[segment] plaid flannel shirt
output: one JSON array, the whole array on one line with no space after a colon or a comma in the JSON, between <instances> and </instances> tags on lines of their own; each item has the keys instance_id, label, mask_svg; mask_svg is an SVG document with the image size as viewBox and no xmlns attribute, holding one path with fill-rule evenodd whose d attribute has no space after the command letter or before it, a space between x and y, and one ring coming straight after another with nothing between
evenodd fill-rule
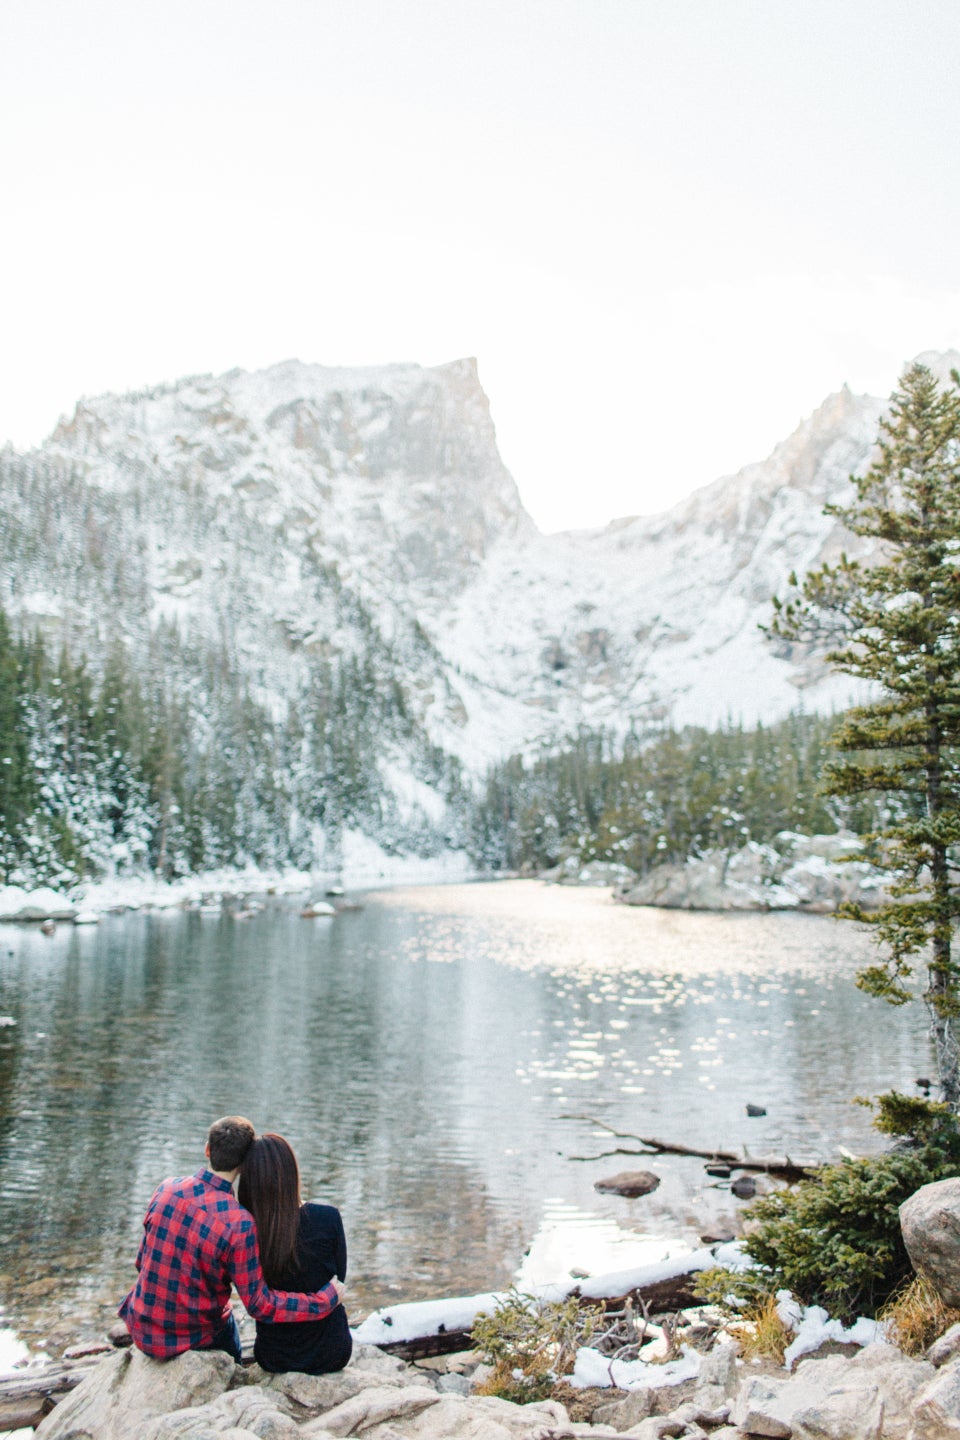
<instances>
[{"instance_id":1,"label":"plaid flannel shirt","mask_svg":"<svg viewBox=\"0 0 960 1440\"><path fill-rule=\"evenodd\" d=\"M138 1348L156 1358L167 1358L189 1349L206 1348L230 1318L231 1281L236 1287L250 1315L259 1320L275 1322L309 1321L325 1317L340 1303L332 1284L311 1295L271 1290L263 1280L254 1220L237 1200L229 1182L203 1168L193 1176L164 1180L152 1197L144 1221L144 1232L136 1259L139 1278L119 1309Z\"/></svg>"}]
</instances>

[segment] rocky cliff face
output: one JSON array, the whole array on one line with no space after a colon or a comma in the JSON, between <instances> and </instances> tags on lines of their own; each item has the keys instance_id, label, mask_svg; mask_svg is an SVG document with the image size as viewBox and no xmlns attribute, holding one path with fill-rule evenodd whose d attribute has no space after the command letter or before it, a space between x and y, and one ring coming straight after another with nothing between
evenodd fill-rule
<instances>
[{"instance_id":1,"label":"rocky cliff face","mask_svg":"<svg viewBox=\"0 0 960 1440\"><path fill-rule=\"evenodd\" d=\"M496 538L533 529L497 451L489 409L472 360L429 369L408 365L344 371L290 361L260 373L193 378L143 394L81 402L71 420L61 423L42 452L45 459L69 468L75 483L128 500L122 543L129 543L140 526L142 492L183 493L215 513L221 528L251 526L258 534L278 535L290 557L304 551L337 565L344 580L362 571L364 591L388 598L399 584L420 596L443 600L460 590ZM151 537L164 558L146 557L152 583L164 588L163 570L170 571L169 549L177 547L178 588L197 583L210 567L208 536L200 532Z\"/></svg>"},{"instance_id":2,"label":"rocky cliff face","mask_svg":"<svg viewBox=\"0 0 960 1440\"><path fill-rule=\"evenodd\" d=\"M784 589L791 569L804 570L852 543L822 511L825 502L848 499L850 473L866 467L876 434L882 402L844 390L829 399L764 461L717 481L662 515L619 520L602 530L536 538L521 545L506 536L457 599L451 617L437 631L437 645L503 694L524 697L527 734L597 723L619 726L665 714L680 722L716 723L730 716L750 722L783 716L802 701L809 708L841 702L848 692L813 659L784 647L772 649L757 627L770 617L770 596Z\"/></svg>"},{"instance_id":3,"label":"rocky cliff face","mask_svg":"<svg viewBox=\"0 0 960 1440\"><path fill-rule=\"evenodd\" d=\"M426 369L411 364L342 371L291 361L258 373L197 377L136 395L85 400L40 450L0 460L1 601L15 616L98 654L117 631L132 644L163 620L194 640L226 646L252 685L278 712L314 658L359 653L373 645L388 653L424 733L473 767L581 724L627 725L665 714L680 722L778 718L802 701L809 708L837 703L847 692L809 656L768 645L757 628L788 576L838 552L845 539L822 511L825 501L847 499L849 474L867 465L883 402L845 390L831 397L764 461L713 483L662 515L620 520L603 529L544 537L536 531L497 452L490 412L472 360ZM960 359L933 356L942 371Z\"/></svg>"}]
</instances>

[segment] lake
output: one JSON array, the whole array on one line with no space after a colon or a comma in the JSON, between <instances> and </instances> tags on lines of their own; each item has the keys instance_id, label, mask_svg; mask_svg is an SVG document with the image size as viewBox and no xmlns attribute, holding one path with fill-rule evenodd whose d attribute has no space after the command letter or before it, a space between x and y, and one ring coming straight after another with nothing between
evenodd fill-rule
<instances>
[{"instance_id":1,"label":"lake","mask_svg":"<svg viewBox=\"0 0 960 1440\"><path fill-rule=\"evenodd\" d=\"M668 1156L594 1158L620 1144L591 1123L704 1148L740 1146L822 1160L881 1147L867 1111L850 1100L896 1086L910 1093L932 1064L922 1008L893 1010L855 990L854 971L873 951L853 925L797 914L713 915L620 907L601 891L507 882L389 890L362 896L362 910L328 919L302 920L295 900L275 898L250 919L177 910L110 915L94 928L0 926L0 1015L15 1022L0 1026L0 1319L35 1346L102 1332L131 1281L143 1212L159 1179L198 1168L209 1121L232 1111L286 1135L299 1154L306 1196L340 1205L350 1245L350 1312L357 1316L381 1302L503 1287L518 1273L528 1283L578 1269L611 1269L663 1250L664 1237L688 1239L735 1224L739 1203L705 1174L700 1161ZM650 1169L662 1177L658 1191L637 1201L596 1194L593 1182L624 1167ZM746 1103L765 1106L766 1116L747 1119Z\"/></svg>"}]
</instances>

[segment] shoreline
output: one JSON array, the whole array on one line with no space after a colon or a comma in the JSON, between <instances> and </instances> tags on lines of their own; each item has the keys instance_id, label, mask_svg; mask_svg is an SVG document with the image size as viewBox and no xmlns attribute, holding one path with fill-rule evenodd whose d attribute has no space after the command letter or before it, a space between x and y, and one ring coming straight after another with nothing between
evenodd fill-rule
<instances>
[{"instance_id":1,"label":"shoreline","mask_svg":"<svg viewBox=\"0 0 960 1440\"><path fill-rule=\"evenodd\" d=\"M637 875L618 863L584 862L572 856L552 868L535 873L478 871L463 850L446 850L433 857L391 855L357 830L346 833L338 864L302 870L291 868L227 867L165 880L151 873L83 880L65 887L0 885L0 922L65 921L94 924L102 914L132 910L216 907L231 900L313 892L317 899L331 889L337 892L531 879L550 887L608 889L614 902L628 908L690 911L704 913L768 913L782 911L821 915L833 913L842 902L854 900L871 910L882 902L887 877L863 859L853 859L863 843L849 831L827 836L806 836L786 831L777 837L778 848L749 843L734 853L708 851Z\"/></svg>"},{"instance_id":2,"label":"shoreline","mask_svg":"<svg viewBox=\"0 0 960 1440\"><path fill-rule=\"evenodd\" d=\"M17 1434L101 1434L119 1439L155 1415L211 1419L213 1429L222 1429L219 1392L241 1388L260 1410L279 1391L297 1397L292 1411L281 1404L277 1424L290 1433L290 1421L316 1421L315 1410L337 1416L330 1434L359 1433L367 1405L356 1416L357 1375L376 1368L374 1423L393 1416L402 1422L435 1403L456 1426L439 1432L452 1439L464 1423L470 1436L479 1433L473 1420L512 1415L510 1433L539 1440L559 1422L558 1436L684 1435L700 1440L711 1430L744 1440L751 1434L795 1435L792 1413L821 1391L821 1376L843 1389L876 1382L878 1364L898 1366L895 1383L908 1377L909 1399L958 1351L945 1335L933 1364L906 1357L883 1322L862 1318L846 1326L816 1306L803 1306L781 1291L777 1314L790 1341L775 1358L751 1359L743 1322L696 1297L696 1275L718 1263L739 1270L750 1263L736 1244L720 1243L654 1265L566 1281L527 1292L534 1315L542 1305L571 1300L607 1316L598 1340L588 1324L567 1367L554 1376L548 1393L507 1394L482 1344L473 1343L473 1324L516 1297L503 1291L385 1307L353 1327L353 1356L345 1371L317 1377L265 1374L255 1363L248 1316L238 1317L247 1332L240 1368L209 1352L188 1352L161 1363L139 1354L121 1322L100 1341L70 1345L58 1360L0 1374L0 1425L12 1423ZM209 1366L221 1379L210 1396L184 1392L180 1378L184 1369L195 1376ZM671 1417L672 1426L641 1430L636 1422L650 1416ZM773 1428L755 1422L757 1403L782 1422ZM539 1413L547 1406L551 1428L545 1433ZM644 1327L638 1333L632 1317L642 1311ZM258 1420L249 1433L266 1434Z\"/></svg>"},{"instance_id":3,"label":"shoreline","mask_svg":"<svg viewBox=\"0 0 960 1440\"><path fill-rule=\"evenodd\" d=\"M356 1342L391 1349L436 1337L441 1349L448 1348L450 1338L470 1329L477 1315L488 1313L514 1286L550 1304L577 1293L587 1300L612 1300L637 1289L657 1295L714 1263L739 1263L741 1258L736 1240L696 1248L681 1240L664 1241L666 1253L662 1259L588 1277L568 1275L548 1282L524 1285L519 1274L506 1290L411 1301L388 1302L378 1306L351 1326ZM117 1322L99 1337L77 1337L65 1348L61 1341L32 1353L15 1329L15 1317L5 1312L0 1313L0 1382L14 1376L40 1375L43 1371L73 1357L72 1352L108 1344L112 1349L130 1342L113 1338ZM253 1323L240 1306L238 1315L243 1341L252 1345Z\"/></svg>"},{"instance_id":4,"label":"shoreline","mask_svg":"<svg viewBox=\"0 0 960 1440\"><path fill-rule=\"evenodd\" d=\"M449 851L435 857L391 856L368 843L353 845L341 867L311 870L228 867L165 880L150 873L83 880L58 891L49 886L0 885L0 922L27 923L48 919L90 923L104 913L198 907L231 899L311 893L324 894L329 887L358 892L382 887L451 884L492 878L472 869L463 851Z\"/></svg>"}]
</instances>

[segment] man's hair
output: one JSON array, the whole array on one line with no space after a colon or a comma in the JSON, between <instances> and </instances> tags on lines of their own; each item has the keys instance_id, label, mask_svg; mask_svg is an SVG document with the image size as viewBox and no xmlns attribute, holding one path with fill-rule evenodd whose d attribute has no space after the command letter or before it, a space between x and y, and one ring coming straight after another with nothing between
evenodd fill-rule
<instances>
[{"instance_id":1,"label":"man's hair","mask_svg":"<svg viewBox=\"0 0 960 1440\"><path fill-rule=\"evenodd\" d=\"M227 1116L213 1122L208 1133L209 1156L211 1169L215 1171L230 1171L240 1167L255 1137L255 1128L249 1120L241 1116Z\"/></svg>"}]
</instances>

